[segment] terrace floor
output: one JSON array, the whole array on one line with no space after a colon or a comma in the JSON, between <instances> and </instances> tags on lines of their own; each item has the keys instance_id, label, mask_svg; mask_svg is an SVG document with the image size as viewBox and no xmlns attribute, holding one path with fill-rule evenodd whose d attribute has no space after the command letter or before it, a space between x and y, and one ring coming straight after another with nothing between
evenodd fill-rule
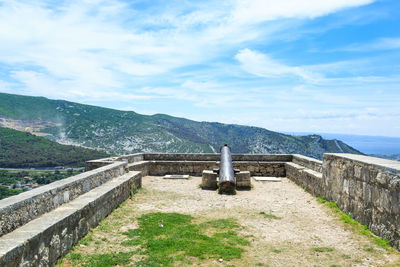
<instances>
[{"instance_id":1,"label":"terrace floor","mask_svg":"<svg viewBox=\"0 0 400 267\"><path fill-rule=\"evenodd\" d=\"M400 253L390 248L381 247L371 238L361 234L354 225L345 224L333 210L284 177L281 182L259 182L252 180L253 187L251 191L238 191L236 195L220 195L215 191L200 190L201 177L192 177L188 180L169 180L158 177L147 176L143 178L143 187L133 198L128 200L101 222L99 226L91 231L72 251L60 261L59 266L94 265L104 266L111 265L130 266L146 258L146 253L140 253L139 246L127 246L129 239L126 233L141 226L139 222L142 215L156 212L192 215L194 224L203 225L206 221L233 218L241 227L231 227L239 237L249 241L247 244L242 242L238 246L244 250L239 257L224 258L220 256L211 255L202 257L183 256L170 264L174 266L192 265L199 266L393 266L400 266ZM153 227L164 227L161 223ZM158 238L165 238L162 233ZM209 236L214 232L208 230Z\"/></svg>"}]
</instances>

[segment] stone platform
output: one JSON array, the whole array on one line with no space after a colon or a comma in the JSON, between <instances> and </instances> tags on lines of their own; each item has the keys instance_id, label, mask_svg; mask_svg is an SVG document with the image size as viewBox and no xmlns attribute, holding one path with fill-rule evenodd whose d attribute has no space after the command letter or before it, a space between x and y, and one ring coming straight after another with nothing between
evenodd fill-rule
<instances>
[{"instance_id":1,"label":"stone platform","mask_svg":"<svg viewBox=\"0 0 400 267\"><path fill-rule=\"evenodd\" d=\"M142 177L147 176L181 175L200 176L204 170L211 170L218 167L219 154L174 154L141 153L86 162L86 172L0 201L0 266L17 266L21 264L34 267L38 264L51 265L59 258L89 230L123 201L141 187ZM400 196L400 163L363 156L344 154L324 154L324 162L299 155L256 155L232 154L233 167L248 172L252 176L287 177L315 196L321 196L338 204L339 208L370 228L374 233L389 240L394 247L400 250L400 211L399 206ZM41 220L45 220L42 228L36 223ZM65 208L65 217L61 214Z\"/></svg>"}]
</instances>

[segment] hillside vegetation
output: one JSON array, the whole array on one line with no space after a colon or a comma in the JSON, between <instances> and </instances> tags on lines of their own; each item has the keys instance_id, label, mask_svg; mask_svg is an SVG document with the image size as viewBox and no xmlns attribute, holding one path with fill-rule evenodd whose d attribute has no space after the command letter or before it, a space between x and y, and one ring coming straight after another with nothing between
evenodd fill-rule
<instances>
[{"instance_id":1,"label":"hillside vegetation","mask_svg":"<svg viewBox=\"0 0 400 267\"><path fill-rule=\"evenodd\" d=\"M48 167L63 166L80 167L84 166L85 161L100 158L106 157L109 155L104 152L74 146L58 144L43 137L39 137L26 132L22 132L7 128L0 127L0 167L17 168Z\"/></svg>"},{"instance_id":2,"label":"hillside vegetation","mask_svg":"<svg viewBox=\"0 0 400 267\"><path fill-rule=\"evenodd\" d=\"M201 152L209 153L218 152L220 146L225 143L229 144L232 148L233 153L298 153L320 159L324 152L361 153L341 141L333 140L325 140L320 135L298 136L291 136L267 130L262 128L211 122L200 122L159 114L149 116L136 113L132 111L122 111L70 102L62 100L52 100L42 97L33 97L0 93L0 123L9 120L17 120L12 122L13 126L29 125L43 133L48 134L47 138L61 143L78 144L86 147L97 148L113 153L120 154L138 152L188 152L192 153Z\"/></svg>"}]
</instances>

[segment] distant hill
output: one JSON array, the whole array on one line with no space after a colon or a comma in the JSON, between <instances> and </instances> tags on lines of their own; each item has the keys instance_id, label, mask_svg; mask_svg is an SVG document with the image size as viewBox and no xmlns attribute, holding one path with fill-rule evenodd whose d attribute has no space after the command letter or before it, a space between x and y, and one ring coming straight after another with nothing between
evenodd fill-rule
<instances>
[{"instance_id":1,"label":"distant hill","mask_svg":"<svg viewBox=\"0 0 400 267\"><path fill-rule=\"evenodd\" d=\"M369 156L381 158L392 160L400 161L400 154L368 154Z\"/></svg>"},{"instance_id":2,"label":"distant hill","mask_svg":"<svg viewBox=\"0 0 400 267\"><path fill-rule=\"evenodd\" d=\"M0 127L0 167L15 168L51 167L59 166L80 167L84 166L85 161L99 158L108 157L107 153L100 151L73 146L59 144L42 137L35 136L29 133L17 131L12 129Z\"/></svg>"},{"instance_id":3,"label":"distant hill","mask_svg":"<svg viewBox=\"0 0 400 267\"><path fill-rule=\"evenodd\" d=\"M52 100L42 97L33 97L0 93L0 125L33 133L61 143L79 145L99 149L118 154L138 152L204 152L218 152L220 146L225 143L230 144L233 153L298 153L320 159L324 152L359 153L360 152L338 140L325 140L320 135L293 136L270 131L262 128L213 122L200 122L159 114L149 116L136 113L132 111L122 111L60 100Z\"/></svg>"},{"instance_id":4,"label":"distant hill","mask_svg":"<svg viewBox=\"0 0 400 267\"><path fill-rule=\"evenodd\" d=\"M360 151L366 154L400 154L400 137L375 136L361 135L344 134L326 133L316 133L327 139L337 139L342 141ZM306 135L311 133L303 132L298 133L294 132L295 133L287 133L294 135Z\"/></svg>"}]
</instances>

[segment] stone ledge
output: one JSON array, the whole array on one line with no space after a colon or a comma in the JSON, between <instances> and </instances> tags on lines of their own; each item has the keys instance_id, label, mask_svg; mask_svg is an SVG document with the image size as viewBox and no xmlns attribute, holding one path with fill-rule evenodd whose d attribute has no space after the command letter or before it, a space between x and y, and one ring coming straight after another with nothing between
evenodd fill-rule
<instances>
[{"instance_id":1,"label":"stone ledge","mask_svg":"<svg viewBox=\"0 0 400 267\"><path fill-rule=\"evenodd\" d=\"M319 160L309 157L298 154L293 154L293 158L292 162L300 165L313 170L317 172L322 172L322 166L323 162Z\"/></svg>"},{"instance_id":2,"label":"stone ledge","mask_svg":"<svg viewBox=\"0 0 400 267\"><path fill-rule=\"evenodd\" d=\"M384 169L386 168L399 173L400 175L400 162L392 160L384 159L373 157L361 155L342 153L325 153L323 157L325 162L325 158L335 157L348 159L354 161L371 165L380 169Z\"/></svg>"},{"instance_id":3,"label":"stone ledge","mask_svg":"<svg viewBox=\"0 0 400 267\"><path fill-rule=\"evenodd\" d=\"M0 266L36 266L40 265L44 266L53 265L62 256L87 233L89 229L97 225L100 220L106 216L121 203L129 197L131 193L131 187L134 183L136 188L140 188L141 172L130 172L122 176L116 178L98 187L68 203L63 205L20 227L16 230L0 238Z\"/></svg>"}]
</instances>

